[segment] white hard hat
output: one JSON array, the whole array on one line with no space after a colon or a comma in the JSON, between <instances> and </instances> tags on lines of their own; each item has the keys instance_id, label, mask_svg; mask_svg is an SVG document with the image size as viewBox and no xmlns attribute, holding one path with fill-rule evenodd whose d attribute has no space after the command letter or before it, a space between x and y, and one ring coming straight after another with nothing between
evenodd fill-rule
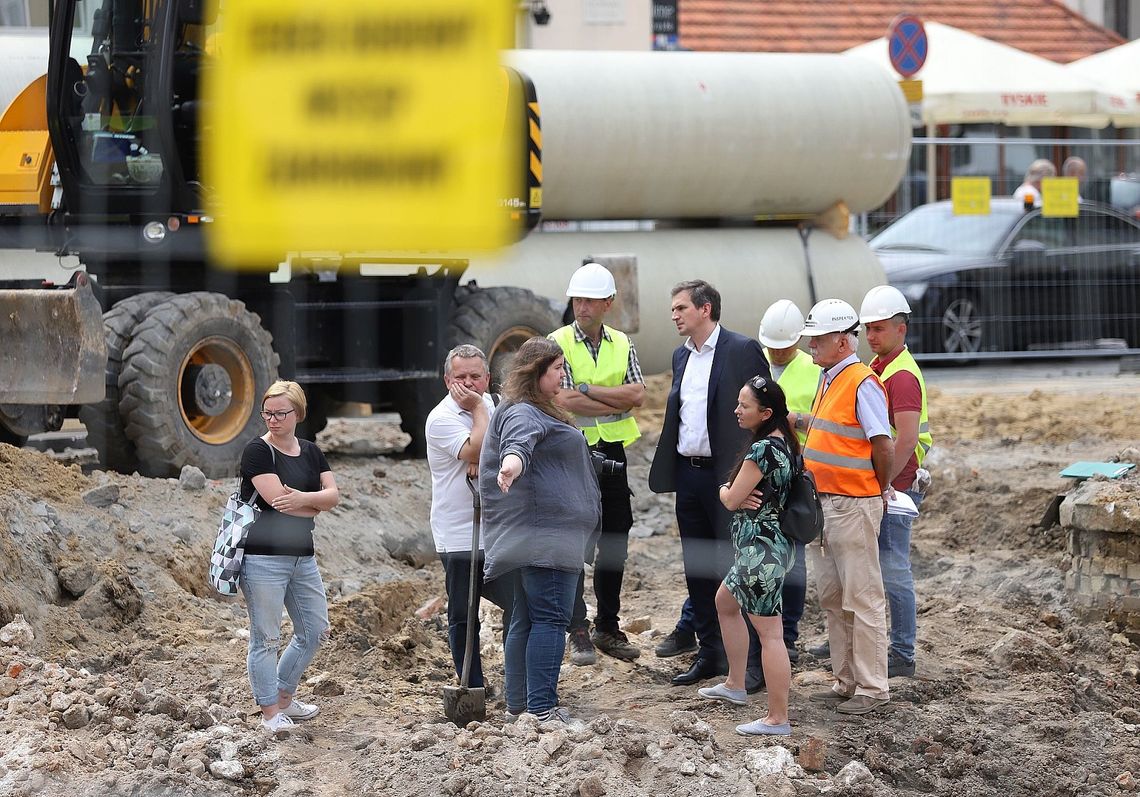
<instances>
[{"instance_id":1,"label":"white hard hat","mask_svg":"<svg viewBox=\"0 0 1140 797\"><path fill-rule=\"evenodd\" d=\"M576 270L570 279L566 293L567 297L575 298L606 299L616 295L616 288L614 279L610 271L600 264L591 262L587 263Z\"/></svg>"},{"instance_id":2,"label":"white hard hat","mask_svg":"<svg viewBox=\"0 0 1140 797\"><path fill-rule=\"evenodd\" d=\"M860 311L860 322L864 324L890 319L899 314L905 314L909 315L912 311L904 295L895 287L888 285L881 285L873 288L867 293L863 300Z\"/></svg>"},{"instance_id":3,"label":"white hard hat","mask_svg":"<svg viewBox=\"0 0 1140 797\"><path fill-rule=\"evenodd\" d=\"M839 332L855 331L859 323L859 319L853 307L845 301L838 299L825 299L816 303L810 310L801 334L810 337L819 336L830 333Z\"/></svg>"},{"instance_id":4,"label":"white hard hat","mask_svg":"<svg viewBox=\"0 0 1140 797\"><path fill-rule=\"evenodd\" d=\"M781 299L771 305L764 314L760 324L758 335L759 340L764 346L774 349L785 349L797 344L804 326L804 317L798 308L791 300Z\"/></svg>"}]
</instances>

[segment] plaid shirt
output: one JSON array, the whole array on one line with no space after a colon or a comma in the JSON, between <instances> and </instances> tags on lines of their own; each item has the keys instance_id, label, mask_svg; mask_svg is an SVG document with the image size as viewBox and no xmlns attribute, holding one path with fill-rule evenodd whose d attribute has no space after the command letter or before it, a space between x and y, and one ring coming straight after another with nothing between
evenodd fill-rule
<instances>
[{"instance_id":1,"label":"plaid shirt","mask_svg":"<svg viewBox=\"0 0 1140 797\"><path fill-rule=\"evenodd\" d=\"M631 339L627 368L623 384L644 384L644 379L634 345ZM572 326L576 342L581 342L585 344L593 359L597 362L599 347L595 347L592 339L583 332L577 322L573 321ZM565 359L561 384L562 389L574 390L576 386L568 359ZM601 331L602 339L612 342L613 340L604 324Z\"/></svg>"}]
</instances>

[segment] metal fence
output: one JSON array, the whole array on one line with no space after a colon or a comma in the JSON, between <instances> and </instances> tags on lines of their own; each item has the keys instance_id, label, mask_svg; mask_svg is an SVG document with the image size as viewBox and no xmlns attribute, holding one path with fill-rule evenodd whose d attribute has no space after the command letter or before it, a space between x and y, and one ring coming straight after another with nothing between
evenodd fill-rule
<instances>
[{"instance_id":1,"label":"metal fence","mask_svg":"<svg viewBox=\"0 0 1140 797\"><path fill-rule=\"evenodd\" d=\"M1113 355L1140 352L1140 141L1107 139L1013 139L973 136L915 139L909 170L898 191L882 208L859 218L859 232L868 237L891 281L905 292L914 310L909 337L912 348L926 360L1069 355ZM1085 161L1087 172L1080 182L1080 205L1076 217L1047 216L1039 204L1030 206L1012 197L1034 160L1050 160L1060 173L1063 161L1074 156ZM956 215L951 200L954 177L989 177L992 196L987 215Z\"/></svg>"}]
</instances>

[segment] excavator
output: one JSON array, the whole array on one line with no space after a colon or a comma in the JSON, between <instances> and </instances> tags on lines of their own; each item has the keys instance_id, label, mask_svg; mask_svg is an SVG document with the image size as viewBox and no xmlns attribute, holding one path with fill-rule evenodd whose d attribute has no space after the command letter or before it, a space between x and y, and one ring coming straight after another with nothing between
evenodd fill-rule
<instances>
[{"instance_id":1,"label":"excavator","mask_svg":"<svg viewBox=\"0 0 1140 797\"><path fill-rule=\"evenodd\" d=\"M215 4L196 0L100 0L90 19L90 47L76 42L77 16L92 0L55 0L51 7L46 74L28 84L0 116L0 249L75 254L84 265L64 284L35 280L0 281L0 441L20 444L31 434L58 429L68 415L78 415L105 468L154 476L176 475L184 465L196 465L212 479L234 474L244 443L259 430L255 403L278 376L302 382L310 394L310 409L299 433L311 437L325 425L329 409L339 402L359 402L400 412L412 454L423 450L423 419L437 400L439 363L453 335L451 324L480 291L460 285L466 259L286 254L261 268L234 270L214 258L209 248L209 194L199 157L201 139L216 132L203 128L202 76L211 68L220 25ZM541 210L541 141L535 87L516 70L503 67L503 140L519 163L517 183L500 203L522 236L537 223ZM512 339L496 341L505 351L558 320L550 306L516 289L494 288L478 297L481 306L499 299L522 300L522 318ZM364 265L399 264L407 273L361 275ZM289 279L274 278L287 260Z\"/></svg>"}]
</instances>

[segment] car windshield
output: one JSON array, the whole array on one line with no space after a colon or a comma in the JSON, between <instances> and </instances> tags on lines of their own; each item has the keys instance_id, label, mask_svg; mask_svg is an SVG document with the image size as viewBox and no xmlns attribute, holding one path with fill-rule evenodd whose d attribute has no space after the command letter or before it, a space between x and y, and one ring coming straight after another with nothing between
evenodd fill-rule
<instances>
[{"instance_id":1,"label":"car windshield","mask_svg":"<svg viewBox=\"0 0 1140 797\"><path fill-rule=\"evenodd\" d=\"M950 204L939 204L919 207L900 218L870 241L871 248L878 251L917 251L979 255L993 252L1005 237L1016 218L1008 213L993 212L988 215L954 215Z\"/></svg>"}]
</instances>

